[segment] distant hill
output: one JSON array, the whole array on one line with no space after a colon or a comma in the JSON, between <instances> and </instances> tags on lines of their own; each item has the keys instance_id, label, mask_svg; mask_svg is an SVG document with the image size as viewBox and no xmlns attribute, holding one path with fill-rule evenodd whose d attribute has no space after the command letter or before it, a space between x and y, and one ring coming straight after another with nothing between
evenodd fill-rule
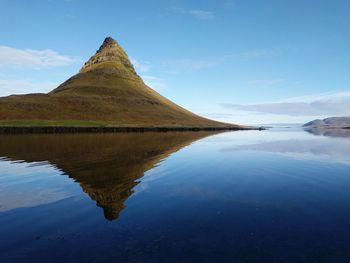
<instances>
[{"instance_id":1,"label":"distant hill","mask_svg":"<svg viewBox=\"0 0 350 263\"><path fill-rule=\"evenodd\" d=\"M320 119L314 120L303 125L303 127L310 128L350 128L350 117L332 117L328 118L321 120Z\"/></svg>"},{"instance_id":2,"label":"distant hill","mask_svg":"<svg viewBox=\"0 0 350 263\"><path fill-rule=\"evenodd\" d=\"M0 98L0 126L9 125L28 126L45 126L49 125L66 126L155 126L184 127L182 126L199 127L241 127L237 125L218 122L201 117L177 105L147 86L136 72L126 53L114 39L107 37L96 53L84 65L78 73L47 94L14 95Z\"/></svg>"}]
</instances>

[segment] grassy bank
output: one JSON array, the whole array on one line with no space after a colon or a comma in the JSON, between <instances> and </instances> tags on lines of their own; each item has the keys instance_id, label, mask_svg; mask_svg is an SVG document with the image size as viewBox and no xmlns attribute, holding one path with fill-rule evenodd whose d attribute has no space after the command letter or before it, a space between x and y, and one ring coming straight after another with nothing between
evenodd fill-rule
<instances>
[{"instance_id":1,"label":"grassy bank","mask_svg":"<svg viewBox=\"0 0 350 263\"><path fill-rule=\"evenodd\" d=\"M104 127L107 125L106 124L102 122L90 121L68 120L60 121L42 120L38 120L34 119L32 120L18 120L0 121L0 126L5 127L47 127L51 126L66 127Z\"/></svg>"}]
</instances>

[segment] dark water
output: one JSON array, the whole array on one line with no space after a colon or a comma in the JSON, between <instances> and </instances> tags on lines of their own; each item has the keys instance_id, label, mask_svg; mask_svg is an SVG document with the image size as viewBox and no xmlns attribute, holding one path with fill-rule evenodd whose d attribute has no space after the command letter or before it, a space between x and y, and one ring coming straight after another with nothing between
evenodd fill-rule
<instances>
[{"instance_id":1,"label":"dark water","mask_svg":"<svg viewBox=\"0 0 350 263\"><path fill-rule=\"evenodd\" d=\"M215 134L202 132L182 133L49 135L0 135L0 262L231 262L244 263L248 262L279 263L350 262L350 139L343 131L331 134L307 132L295 129L274 129L267 131L244 131Z\"/></svg>"}]
</instances>

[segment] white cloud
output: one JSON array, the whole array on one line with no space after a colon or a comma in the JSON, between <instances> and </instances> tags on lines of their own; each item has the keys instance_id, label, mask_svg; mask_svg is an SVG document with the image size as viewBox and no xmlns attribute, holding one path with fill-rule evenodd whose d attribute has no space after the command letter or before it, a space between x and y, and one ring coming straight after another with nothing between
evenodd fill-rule
<instances>
[{"instance_id":1,"label":"white cloud","mask_svg":"<svg viewBox=\"0 0 350 263\"><path fill-rule=\"evenodd\" d=\"M322 117L337 116L350 116L350 92L331 92L329 93L319 94L312 96L308 96L293 98L278 102L255 104L245 105L226 103L222 104L222 106L228 109L250 112L269 114L293 116L318 116Z\"/></svg>"},{"instance_id":2,"label":"white cloud","mask_svg":"<svg viewBox=\"0 0 350 263\"><path fill-rule=\"evenodd\" d=\"M214 18L215 16L213 12L209 11L196 9L197 10L188 10L184 8L171 8L172 12L183 15L190 15L197 19L202 20L210 20Z\"/></svg>"},{"instance_id":3,"label":"white cloud","mask_svg":"<svg viewBox=\"0 0 350 263\"><path fill-rule=\"evenodd\" d=\"M166 87L166 85L163 79L153 76L147 75L143 75L141 76L144 81L148 86L157 91L161 91L165 89Z\"/></svg>"},{"instance_id":4,"label":"white cloud","mask_svg":"<svg viewBox=\"0 0 350 263\"><path fill-rule=\"evenodd\" d=\"M48 49L43 50L23 49L17 49L12 47L4 46L0 46L0 67L13 67L34 69L38 69L69 65L73 64L78 61L77 59L69 56L59 54L58 52Z\"/></svg>"},{"instance_id":5,"label":"white cloud","mask_svg":"<svg viewBox=\"0 0 350 263\"><path fill-rule=\"evenodd\" d=\"M192 10L187 12L192 15L198 19L203 20L209 20L214 18L214 14L210 11L198 10Z\"/></svg>"},{"instance_id":6,"label":"white cloud","mask_svg":"<svg viewBox=\"0 0 350 263\"><path fill-rule=\"evenodd\" d=\"M130 59L132 64L133 64L137 72L143 73L149 71L150 67L150 64L147 62L141 61L135 58L131 57Z\"/></svg>"},{"instance_id":7,"label":"white cloud","mask_svg":"<svg viewBox=\"0 0 350 263\"><path fill-rule=\"evenodd\" d=\"M25 80L16 80L0 79L0 96L6 96L16 94L38 93L46 93L58 86L58 83L50 82L32 82L34 81L23 79Z\"/></svg>"},{"instance_id":8,"label":"white cloud","mask_svg":"<svg viewBox=\"0 0 350 263\"><path fill-rule=\"evenodd\" d=\"M166 86L166 85L163 79L150 75L143 74L149 72L150 68L150 64L149 62L141 61L135 58L131 57L130 59L136 70L136 71L140 73L140 77L142 78L146 85L157 91L163 91Z\"/></svg>"},{"instance_id":9,"label":"white cloud","mask_svg":"<svg viewBox=\"0 0 350 263\"><path fill-rule=\"evenodd\" d=\"M311 95L294 97L281 101L283 102L310 102L322 100L335 100L345 98L349 98L350 96L350 91L337 92L331 91L332 92L327 92L319 94L315 94Z\"/></svg>"},{"instance_id":10,"label":"white cloud","mask_svg":"<svg viewBox=\"0 0 350 263\"><path fill-rule=\"evenodd\" d=\"M165 62L165 65L170 67L177 72L187 70L198 70L215 67L228 61L238 60L242 60L257 59L272 56L276 54L276 50L260 49L256 49L244 52L218 56L214 56L203 58L195 59L197 58L187 58L171 60Z\"/></svg>"}]
</instances>

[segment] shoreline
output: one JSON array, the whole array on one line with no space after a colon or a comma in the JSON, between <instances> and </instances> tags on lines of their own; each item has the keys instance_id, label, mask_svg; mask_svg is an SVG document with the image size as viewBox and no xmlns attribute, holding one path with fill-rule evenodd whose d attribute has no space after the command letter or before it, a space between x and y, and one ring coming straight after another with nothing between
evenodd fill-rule
<instances>
[{"instance_id":1,"label":"shoreline","mask_svg":"<svg viewBox=\"0 0 350 263\"><path fill-rule=\"evenodd\" d=\"M95 127L55 126L27 126L29 127L21 126L0 126L0 134L21 134L44 133L44 134L51 133L55 134L66 133L111 133L134 132L154 132L191 131L197 132L198 131L227 131L250 130L264 130L264 127Z\"/></svg>"},{"instance_id":2,"label":"shoreline","mask_svg":"<svg viewBox=\"0 0 350 263\"><path fill-rule=\"evenodd\" d=\"M326 130L335 130L350 129L350 127L348 126L301 126L305 129Z\"/></svg>"}]
</instances>

